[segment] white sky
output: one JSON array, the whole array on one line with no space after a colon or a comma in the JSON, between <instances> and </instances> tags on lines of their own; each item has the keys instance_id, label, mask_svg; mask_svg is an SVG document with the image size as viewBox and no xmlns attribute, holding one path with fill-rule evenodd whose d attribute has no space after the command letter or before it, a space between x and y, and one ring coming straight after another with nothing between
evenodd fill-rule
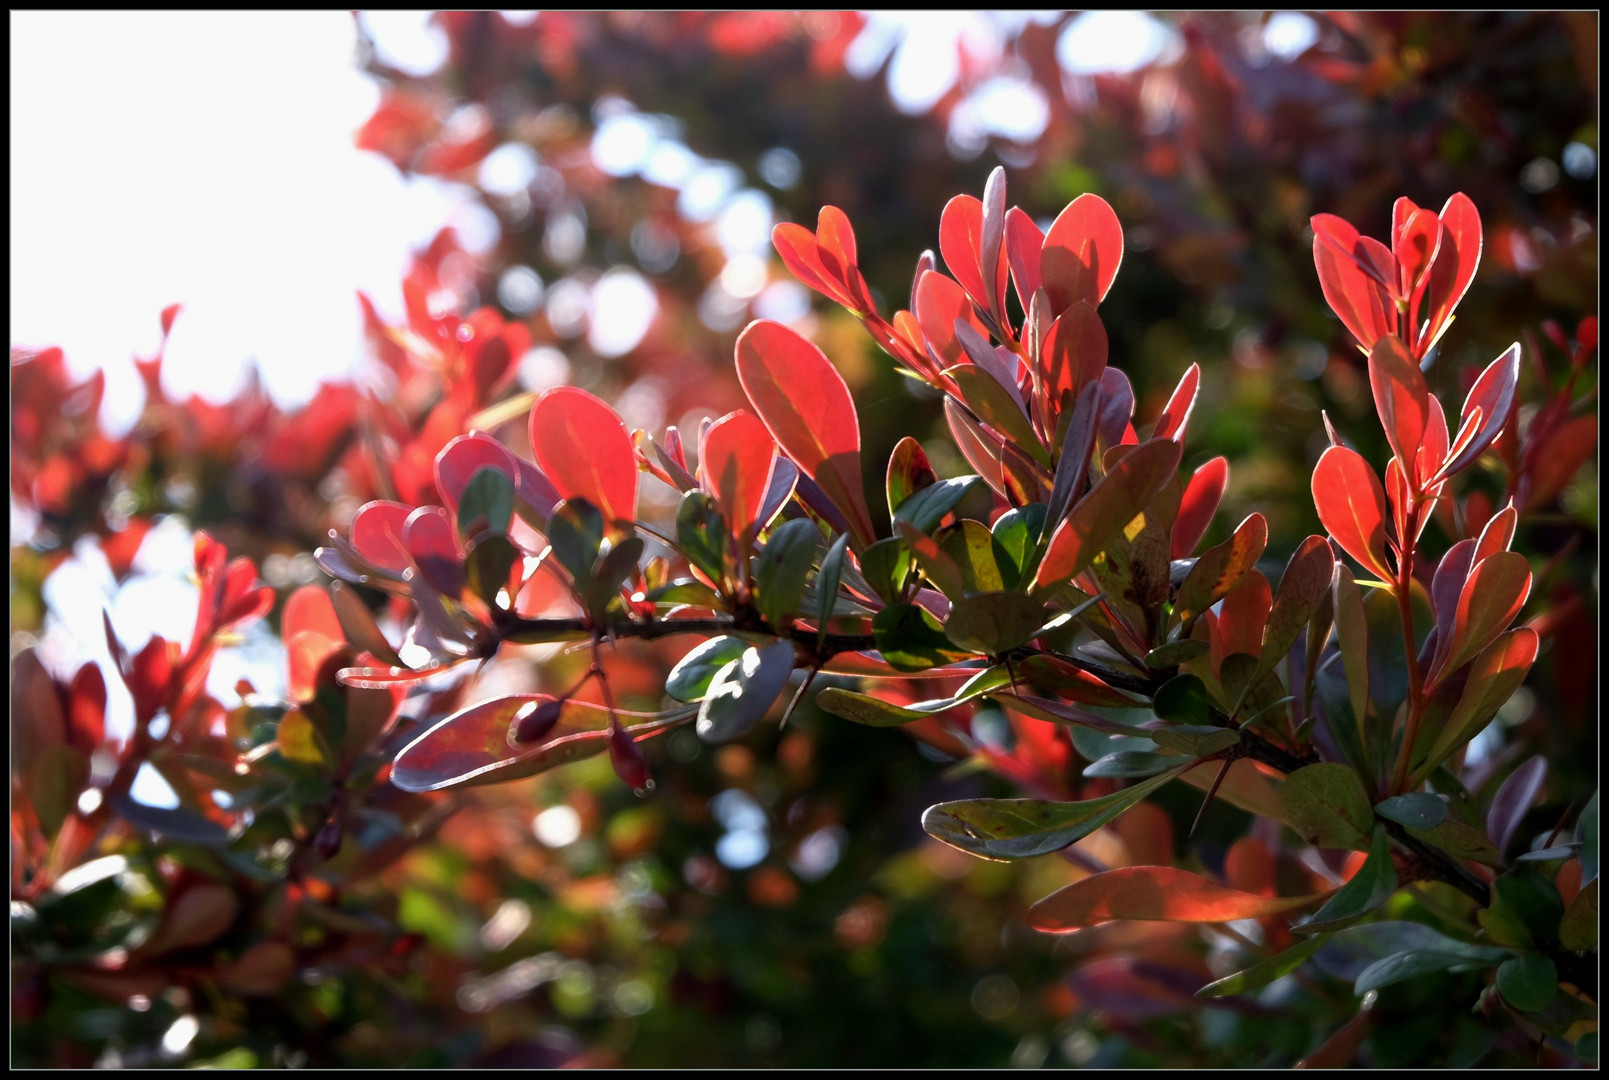
<instances>
[{"instance_id":1,"label":"white sky","mask_svg":"<svg viewBox=\"0 0 1609 1080\"><path fill-rule=\"evenodd\" d=\"M319 380L348 370L360 353L355 289L364 288L386 309L400 309L399 285L410 247L425 242L466 200L468 191L429 181L404 181L387 162L352 147L353 134L378 102L378 90L353 64L356 37L351 14L338 12L256 13L11 13L11 343L62 345L74 370L108 369L108 420L127 422L139 399L129 355L155 350L160 309L176 301L186 305L170 341L167 383L172 394L195 390L217 400L231 394L253 356L274 396L288 402L309 397Z\"/></svg>"}]
</instances>

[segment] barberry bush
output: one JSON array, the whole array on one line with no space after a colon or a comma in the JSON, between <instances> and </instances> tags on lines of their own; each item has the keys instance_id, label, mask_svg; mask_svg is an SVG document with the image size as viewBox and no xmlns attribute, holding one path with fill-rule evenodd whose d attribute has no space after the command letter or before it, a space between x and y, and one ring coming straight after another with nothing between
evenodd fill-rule
<instances>
[{"instance_id":1,"label":"barberry bush","mask_svg":"<svg viewBox=\"0 0 1609 1080\"><path fill-rule=\"evenodd\" d=\"M233 462L244 439L267 465L249 502L274 521L253 540L230 506L181 508L263 561L310 550L320 576L277 601L255 562L196 532L197 611L191 639L126 650L109 616L105 644L133 713L130 733L109 730L111 690L97 665L53 673L26 647L13 658L13 1018L28 1025L97 1000L178 1013L188 1043L203 1016L216 1036L264 1028L301 1034L249 1060L396 1060L372 1020L320 1035L345 994L376 1015L399 1000L430 1002L454 944L450 921L424 914L512 840L498 822L530 779L572 776L645 809L675 798L702 745L751 772L762 739L783 759L813 752L788 733L840 725L896 729L818 745L809 773L870 772L914 741L995 786L899 811L968 867L1022 861L1031 904L995 903L1003 930L1070 936L1042 974L1052 1015L1083 999L1154 1061L1202 1060L1155 1024L1177 1014L1299 1017L1264 1064L1349 1065L1403 1013L1426 1015L1398 1063L1467 1064L1489 1059L1597 1061L1597 793L1590 773L1558 755L1546 723L1504 736L1512 701L1535 699L1547 647L1583 604L1542 590L1569 557L1550 510L1596 450L1596 318L1515 341L1462 341L1457 316L1489 247L1477 201L1455 192L1436 210L1401 197L1371 214L1389 228L1379 239L1328 211L1311 217L1311 267L1300 284L1333 312L1372 406L1363 417L1321 418L1301 506L1223 516L1232 463L1191 439L1219 372L1195 362L1163 393L1141 393L1101 309L1143 261L1109 201L1084 192L1062 206L1012 205L1000 167L979 191L949 197L897 311L871 285L851 218L833 205L771 237L785 270L859 325L918 399L940 403L947 440L857 400L830 354L797 327L762 317L737 334L730 366L742 404L697 425L633 430L607 401L577 386L514 390L532 329L485 306L463 315L435 303L445 249L425 254L406 286L403 326L366 311L392 400L333 385L292 415L256 396L207 412L162 397L159 356L146 363L151 438L116 442L94 429L100 382L70 383L59 351L13 352L13 495L64 536L96 535L113 576L126 576L164 495L167 462ZM284 648L284 695L238 683L232 705L209 678L219 652L268 615ZM564 1014L567 946L459 987L458 1011L481 1013L547 982ZM659 819L625 812L610 821L608 846L631 855L653 849ZM839 946L862 949L886 912L860 901L835 922ZM750 895L780 921L799 885L783 872L750 880ZM572 1036L554 1030L518 1042L524 1063L575 1060ZM1200 1041L1245 1064L1256 1040L1204 1020ZM368 501L327 516L316 493L333 473ZM436 887L387 899L373 888L402 864ZM131 794L142 769L160 772L177 805L157 808ZM714 896L723 870L710 860L685 862L687 884ZM499 692L491 672L535 664L534 685ZM425 866L418 853L437 836L463 854ZM390 98L362 137L377 140L403 107ZM898 436L887 456L870 454L871 428ZM132 521L113 489L144 488ZM621 979L612 1000L629 1016L635 992Z\"/></svg>"}]
</instances>

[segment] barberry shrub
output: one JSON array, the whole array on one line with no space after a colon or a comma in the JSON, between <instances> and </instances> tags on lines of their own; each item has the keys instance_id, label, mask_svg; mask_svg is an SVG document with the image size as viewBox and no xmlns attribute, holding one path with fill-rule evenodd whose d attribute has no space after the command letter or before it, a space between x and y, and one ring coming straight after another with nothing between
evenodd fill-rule
<instances>
[{"instance_id":1,"label":"barberry shrub","mask_svg":"<svg viewBox=\"0 0 1609 1080\"><path fill-rule=\"evenodd\" d=\"M1575 383L1597 345L1594 319L1577 329L1568 383L1521 425L1520 344L1498 350L1451 415L1426 376L1480 263L1482 226L1472 201L1455 194L1438 213L1398 199L1388 245L1327 214L1313 219L1316 284L1362 352L1390 458L1372 464L1332 425L1311 481L1322 534L1306 537L1282 567L1265 562L1269 524L1255 512L1203 549L1230 474L1221 456L1182 469L1203 371L1192 365L1157 414L1141 416L1098 313L1124 262L1124 230L1111 206L1091 193L1073 200L1043 232L994 171L982 195L952 198L939 221L939 253L919 257L907 308L885 318L862 274L850 220L826 206L815 229L778 225L774 247L797 280L848 310L900 371L940 395L955 451L975 472L942 478L916 438L898 442L879 492L867 492L856 403L831 360L795 328L761 319L738 336L735 371L750 404L691 431L630 431L609 404L573 386L547 390L529 403L529 458L481 430L528 339L488 311L460 322L409 292L409 326L376 332L427 361L393 357L398 377L438 378L451 390L366 462L379 490L315 556L334 584L298 589L281 614L290 702L228 711L205 692L208 667L224 635L272 608L254 566L202 534L195 550L201 605L188 647L156 639L129 658L108 621L107 643L135 706L132 738L107 738L105 686L93 664L62 685L26 650L13 678L13 940L86 991L116 998L158 993L183 967L238 995L272 994L310 965L398 960L328 903L332 890L376 872L452 810L435 792L510 781L602 754L625 785L651 798L655 739L685 725L710 744L730 742L806 701L850 723L942 733L1024 789L1025 798L947 801L926 809L921 827L944 844L993 861L1046 857L1123 820L1178 780L1250 814L1254 825L1214 866L1153 842L1155 863L1096 868L1032 906L1033 928L1063 935L1122 921L1223 925L1262 953L1252 965L1190 990L1207 999L1251 994L1312 964L1358 996L1357 1014L1306 1059L1311 1065L1348 1061L1381 988L1443 972L1477 972L1491 987L1465 1004L1591 1060L1596 1056L1597 795L1544 827L1529 815L1549 769L1541 755L1520 763L1482 800L1467 751L1532 671L1541 637L1518 620L1533 589L1532 565L1510 546L1526 515L1559 492L1595 447L1596 426L1576 408ZM161 912L116 955L51 939L51 913L126 867L84 861L115 818L185 854L161 863ZM469 701L472 674L504 649L560 643L586 652L590 663L569 687ZM669 672L659 712L618 708L606 657L623 639L697 639ZM136 773L150 763L172 783L180 805L159 810L129 797ZM1506 500L1460 482L1489 453L1506 468ZM289 921L313 918L328 934L316 950L287 945ZM673 516L643 514L642 484L674 491ZM289 881L270 918L246 920L245 905L268 903L268 881ZM974 722L985 708L1012 728L1005 743ZM58 469L94 470L94 456L76 444ZM250 922L256 939L207 948ZM1425 542L1433 518L1447 544Z\"/></svg>"}]
</instances>

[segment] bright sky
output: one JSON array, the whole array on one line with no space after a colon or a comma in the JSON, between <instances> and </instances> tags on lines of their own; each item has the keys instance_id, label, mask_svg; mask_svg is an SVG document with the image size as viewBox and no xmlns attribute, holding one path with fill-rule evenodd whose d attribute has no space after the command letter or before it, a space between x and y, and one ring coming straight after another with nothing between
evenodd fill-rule
<instances>
[{"instance_id":1,"label":"bright sky","mask_svg":"<svg viewBox=\"0 0 1609 1080\"><path fill-rule=\"evenodd\" d=\"M322 379L349 369L360 354L355 289L368 289L386 309L400 308L399 284L410 246L424 242L467 201L468 192L429 181L405 182L388 163L352 148L352 134L378 102L378 90L353 65L356 37L351 14L338 12L254 13L11 13L11 343L62 345L78 372L106 366L110 383L108 420L128 422L139 398L129 354L155 350L160 309L179 300L186 305L170 343L169 390L228 397L254 356L271 391L282 400L305 399Z\"/></svg>"}]
</instances>

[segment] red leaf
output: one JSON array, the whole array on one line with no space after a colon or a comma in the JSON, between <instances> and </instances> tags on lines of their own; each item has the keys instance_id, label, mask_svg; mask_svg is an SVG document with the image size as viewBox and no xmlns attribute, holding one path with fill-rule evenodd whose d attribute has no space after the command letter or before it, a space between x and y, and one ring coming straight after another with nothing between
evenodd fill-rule
<instances>
[{"instance_id":1,"label":"red leaf","mask_svg":"<svg viewBox=\"0 0 1609 1080\"><path fill-rule=\"evenodd\" d=\"M760 519L776 458L776 448L765 426L751 414L743 410L737 410L719 419L704 432L699 465L703 487L714 495L721 507L732 535L740 551L746 552Z\"/></svg>"},{"instance_id":2,"label":"red leaf","mask_svg":"<svg viewBox=\"0 0 1609 1080\"><path fill-rule=\"evenodd\" d=\"M1428 270L1439 247L1442 230L1438 218L1429 210L1415 209L1399 228L1393 228L1392 249L1398 268L1397 292L1399 296L1410 299L1410 312L1415 311L1428 281Z\"/></svg>"},{"instance_id":3,"label":"red leaf","mask_svg":"<svg viewBox=\"0 0 1609 1080\"><path fill-rule=\"evenodd\" d=\"M1327 302L1359 344L1367 348L1369 344L1396 333L1396 310L1381 281L1350 254L1359 239L1355 229L1341 219L1322 213L1311 220L1315 232L1314 257L1321 288Z\"/></svg>"},{"instance_id":4,"label":"red leaf","mask_svg":"<svg viewBox=\"0 0 1609 1080\"><path fill-rule=\"evenodd\" d=\"M1103 324L1091 304L1080 301L1072 305L1050 324L1041 347L1038 377L1036 381L1037 408L1049 436L1053 436L1057 429L1057 419L1069 394L1074 401L1083 386L1102 377L1107 365L1109 344Z\"/></svg>"},{"instance_id":5,"label":"red leaf","mask_svg":"<svg viewBox=\"0 0 1609 1080\"><path fill-rule=\"evenodd\" d=\"M939 233L939 248L950 274L977 304L987 309L990 305L989 290L983 278L981 266L981 250L983 207L979 199L965 194L952 197L942 210Z\"/></svg>"},{"instance_id":6,"label":"red leaf","mask_svg":"<svg viewBox=\"0 0 1609 1080\"><path fill-rule=\"evenodd\" d=\"M1450 324L1453 310L1465 294L1478 268L1483 242L1482 228L1478 212L1471 200L1462 193L1456 193L1448 199L1439 216L1441 227L1440 242L1429 271L1425 296L1430 303L1429 319L1415 344L1414 353L1418 358L1425 356Z\"/></svg>"},{"instance_id":7,"label":"red leaf","mask_svg":"<svg viewBox=\"0 0 1609 1080\"><path fill-rule=\"evenodd\" d=\"M1495 553L1509 550L1517 523L1518 511L1511 502L1485 522L1476 544L1472 564L1477 564Z\"/></svg>"},{"instance_id":8,"label":"red leaf","mask_svg":"<svg viewBox=\"0 0 1609 1080\"><path fill-rule=\"evenodd\" d=\"M944 404L946 419L957 446L970 465L998 495L1005 495L1002 443L982 429L953 398L946 396Z\"/></svg>"},{"instance_id":9,"label":"red leaf","mask_svg":"<svg viewBox=\"0 0 1609 1080\"><path fill-rule=\"evenodd\" d=\"M969 359L956 334L955 322L963 319L987 340L987 332L976 314L974 305L960 285L943 274L932 272L923 275L917 287L916 316L924 336L944 368Z\"/></svg>"},{"instance_id":10,"label":"red leaf","mask_svg":"<svg viewBox=\"0 0 1609 1080\"><path fill-rule=\"evenodd\" d=\"M1168 481L1176 476L1183 447L1170 440L1152 440L1128 452L1082 499L1055 530L1035 577L1035 589L1055 587L1075 577L1138 516Z\"/></svg>"},{"instance_id":11,"label":"red leaf","mask_svg":"<svg viewBox=\"0 0 1609 1080\"><path fill-rule=\"evenodd\" d=\"M1393 576L1385 560L1385 521L1387 510L1384 492L1377 476L1359 454L1345 447L1333 446L1324 452L1315 468L1312 483L1315 507L1326 530L1345 552L1383 581L1392 581Z\"/></svg>"},{"instance_id":12,"label":"red leaf","mask_svg":"<svg viewBox=\"0 0 1609 1080\"><path fill-rule=\"evenodd\" d=\"M1087 193L1072 201L1055 220L1045 237L1041 251L1043 285L1052 303L1052 310L1060 312L1082 299L1094 307L1104 299L1120 266L1124 249L1121 224L1111 206L1097 195Z\"/></svg>"},{"instance_id":13,"label":"red leaf","mask_svg":"<svg viewBox=\"0 0 1609 1080\"><path fill-rule=\"evenodd\" d=\"M287 688L293 700L300 702L310 702L316 695L319 673L329 659L343 650L341 639L332 639L317 631L305 630L300 632L285 635L287 666Z\"/></svg>"},{"instance_id":14,"label":"red leaf","mask_svg":"<svg viewBox=\"0 0 1609 1080\"><path fill-rule=\"evenodd\" d=\"M1192 363L1181 379L1157 424L1152 438L1174 438L1182 442L1186 425L1196 402L1200 380L1199 364Z\"/></svg>"},{"instance_id":15,"label":"red leaf","mask_svg":"<svg viewBox=\"0 0 1609 1080\"><path fill-rule=\"evenodd\" d=\"M1067 933L1117 919L1203 923L1219 923L1280 913L1315 902L1320 896L1284 897L1258 896L1223 886L1187 871L1161 866L1140 866L1107 871L1083 879L1039 901L1029 911L1029 921L1038 930L1054 933Z\"/></svg>"},{"instance_id":16,"label":"red leaf","mask_svg":"<svg viewBox=\"0 0 1609 1080\"><path fill-rule=\"evenodd\" d=\"M773 244L788 269L800 282L844 306L853 308L855 303L844 283L824 264L816 236L803 226L791 223L782 223L773 228L772 238Z\"/></svg>"},{"instance_id":17,"label":"red leaf","mask_svg":"<svg viewBox=\"0 0 1609 1080\"><path fill-rule=\"evenodd\" d=\"M402 540L405 523L414 508L398 502L376 500L365 504L358 509L350 527L351 545L365 562L377 569L400 573L410 566L407 549Z\"/></svg>"},{"instance_id":18,"label":"red leaf","mask_svg":"<svg viewBox=\"0 0 1609 1080\"><path fill-rule=\"evenodd\" d=\"M628 431L614 410L587 391L572 387L557 387L544 392L532 407L530 418L531 443L536 462L562 499L582 498L592 503L603 515L606 522L635 521L637 504L637 463Z\"/></svg>"},{"instance_id":19,"label":"red leaf","mask_svg":"<svg viewBox=\"0 0 1609 1080\"><path fill-rule=\"evenodd\" d=\"M1429 413L1429 392L1427 383L1415 360L1394 336L1374 342L1368 357L1368 369L1375 403L1390 446L1406 473L1412 473L1423 441Z\"/></svg>"},{"instance_id":20,"label":"red leaf","mask_svg":"<svg viewBox=\"0 0 1609 1080\"><path fill-rule=\"evenodd\" d=\"M69 688L66 721L68 741L86 754L92 753L104 739L107 692L104 678L97 664L87 663L78 669Z\"/></svg>"},{"instance_id":21,"label":"red leaf","mask_svg":"<svg viewBox=\"0 0 1609 1080\"><path fill-rule=\"evenodd\" d=\"M1226 458L1220 456L1210 460L1197 469L1184 489L1179 512L1175 519L1171 539L1171 557L1177 559L1188 558L1199 543L1215 515L1227 485L1229 466Z\"/></svg>"},{"instance_id":22,"label":"red leaf","mask_svg":"<svg viewBox=\"0 0 1609 1080\"><path fill-rule=\"evenodd\" d=\"M1028 310L1033 294L1042 287L1041 258L1044 237L1030 216L1019 208L1014 207L1006 214L1004 247L1017 294L1024 312Z\"/></svg>"},{"instance_id":23,"label":"red leaf","mask_svg":"<svg viewBox=\"0 0 1609 1080\"><path fill-rule=\"evenodd\" d=\"M1573 420L1549 434L1534 455L1529 473L1522 487L1524 508L1533 509L1546 505L1568 485L1579 468L1591 457L1597 441L1597 416L1585 415Z\"/></svg>"},{"instance_id":24,"label":"red leaf","mask_svg":"<svg viewBox=\"0 0 1609 1080\"><path fill-rule=\"evenodd\" d=\"M1260 571L1253 569L1243 575L1223 599L1217 622L1217 633L1223 657L1238 653L1260 658L1264 633L1272 603L1272 591L1266 578Z\"/></svg>"},{"instance_id":25,"label":"red leaf","mask_svg":"<svg viewBox=\"0 0 1609 1080\"><path fill-rule=\"evenodd\" d=\"M309 631L315 632L336 643L344 642L346 638L329 595L319 586L308 585L298 588L287 600L281 618L281 637L288 642L298 634Z\"/></svg>"},{"instance_id":26,"label":"red leaf","mask_svg":"<svg viewBox=\"0 0 1609 1080\"><path fill-rule=\"evenodd\" d=\"M747 396L777 443L844 513L856 545L862 549L876 539L861 480L858 418L846 383L818 347L796 332L774 321L758 320L741 333L736 346L736 371Z\"/></svg>"},{"instance_id":27,"label":"red leaf","mask_svg":"<svg viewBox=\"0 0 1609 1080\"><path fill-rule=\"evenodd\" d=\"M403 529L403 539L412 563L426 582L440 593L455 598L462 593L463 575L452 523L445 510L441 507L429 506L416 509L407 519Z\"/></svg>"},{"instance_id":28,"label":"red leaf","mask_svg":"<svg viewBox=\"0 0 1609 1080\"><path fill-rule=\"evenodd\" d=\"M507 476L512 486L518 486L519 478L512 454L495 439L476 431L451 439L435 458L434 473L437 487L449 515L456 521L459 500L466 485L480 468L490 466Z\"/></svg>"},{"instance_id":29,"label":"red leaf","mask_svg":"<svg viewBox=\"0 0 1609 1080\"><path fill-rule=\"evenodd\" d=\"M1477 565L1464 583L1458 600L1452 634L1444 655L1428 679L1427 694L1445 678L1486 647L1508 628L1528 598L1532 577L1528 561L1520 553L1503 551L1490 556Z\"/></svg>"}]
</instances>

